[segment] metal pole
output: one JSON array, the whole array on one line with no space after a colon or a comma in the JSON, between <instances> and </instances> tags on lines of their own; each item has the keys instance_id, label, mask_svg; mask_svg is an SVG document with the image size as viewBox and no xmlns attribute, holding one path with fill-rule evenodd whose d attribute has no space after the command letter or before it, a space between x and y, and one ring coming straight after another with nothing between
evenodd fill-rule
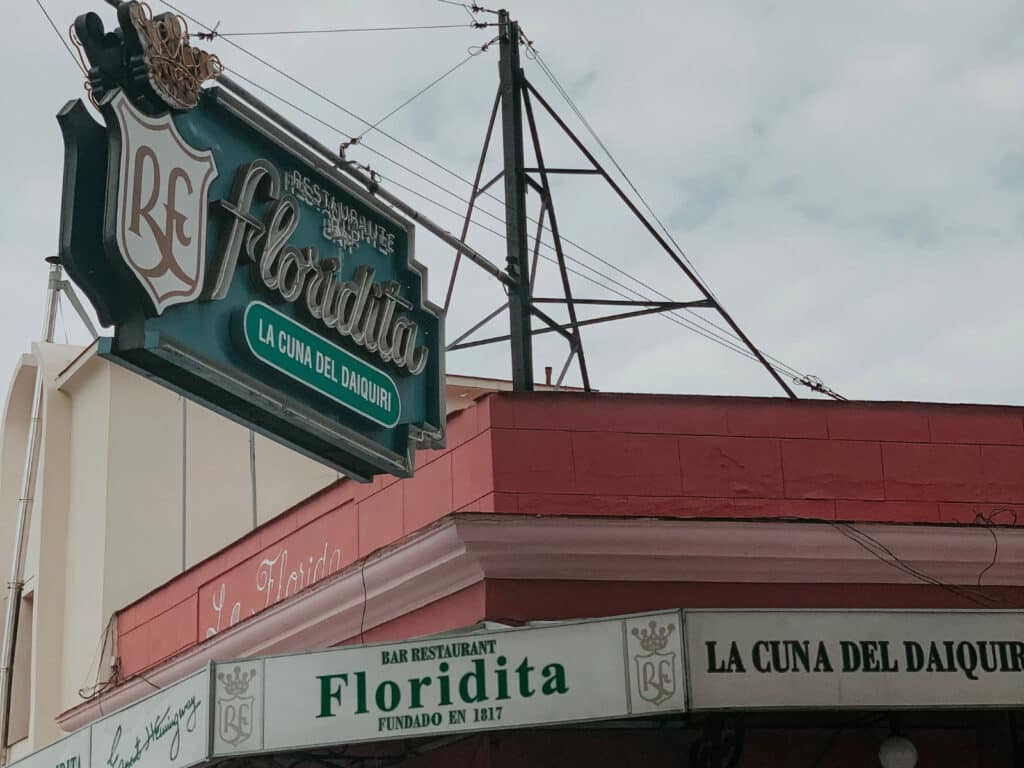
<instances>
[{"instance_id":1,"label":"metal pole","mask_svg":"<svg viewBox=\"0 0 1024 768\"><path fill-rule=\"evenodd\" d=\"M573 346L579 365L584 390L590 393L591 387L587 364L569 277L567 271L551 189L546 170L541 146L528 91L522 94L537 164L541 180L543 204L547 209L550 220L550 227L555 249L570 321L575 339ZM559 378L559 385L567 370L566 368Z\"/></svg>"},{"instance_id":2,"label":"metal pole","mask_svg":"<svg viewBox=\"0 0 1024 768\"><path fill-rule=\"evenodd\" d=\"M533 371L527 222L526 213L526 190L522 119L522 75L519 57L519 25L509 19L508 11L502 10L498 13L500 45L499 69L504 157L504 173L507 255L506 271L512 279L509 286L510 330L513 388L518 391L533 391Z\"/></svg>"},{"instance_id":3,"label":"metal pole","mask_svg":"<svg viewBox=\"0 0 1024 768\"><path fill-rule=\"evenodd\" d=\"M36 376L32 407L16 521L10 576L7 586L7 601L5 613L2 649L0 653L0 765L6 764L8 755L7 745L9 737L14 660L20 608L24 583L23 567L33 500L41 425L41 416L44 387L41 360L37 360ZM48 343L53 342L58 296L61 286L62 269L58 262L50 262L48 287L41 341Z\"/></svg>"},{"instance_id":4,"label":"metal pole","mask_svg":"<svg viewBox=\"0 0 1024 768\"><path fill-rule=\"evenodd\" d=\"M486 131L482 150L473 184L473 190L470 196L461 234L460 240L465 241L467 237L470 223L478 193L481 177L486 160L500 101L500 91L496 95ZM462 255L461 251L457 250L443 308L446 314L450 305Z\"/></svg>"}]
</instances>

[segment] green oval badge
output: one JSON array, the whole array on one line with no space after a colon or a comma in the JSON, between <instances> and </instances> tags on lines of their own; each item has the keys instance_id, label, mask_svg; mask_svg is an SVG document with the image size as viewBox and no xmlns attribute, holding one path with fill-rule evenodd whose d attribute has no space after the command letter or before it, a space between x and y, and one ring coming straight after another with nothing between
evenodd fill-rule
<instances>
[{"instance_id":1,"label":"green oval badge","mask_svg":"<svg viewBox=\"0 0 1024 768\"><path fill-rule=\"evenodd\" d=\"M245 309L243 320L244 337L252 354L263 363L384 427L394 427L398 422L402 410L396 383L387 374L297 323L277 310L262 302L251 302Z\"/></svg>"}]
</instances>

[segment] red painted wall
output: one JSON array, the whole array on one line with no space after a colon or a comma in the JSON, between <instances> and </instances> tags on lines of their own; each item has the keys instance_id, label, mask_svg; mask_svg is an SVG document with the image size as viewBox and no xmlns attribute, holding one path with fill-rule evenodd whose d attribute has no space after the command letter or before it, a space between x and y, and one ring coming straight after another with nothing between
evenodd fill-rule
<instances>
[{"instance_id":1,"label":"red painted wall","mask_svg":"<svg viewBox=\"0 0 1024 768\"><path fill-rule=\"evenodd\" d=\"M239 620L453 512L513 513L536 515L653 516L676 518L781 519L791 518L902 523L972 523L979 514L1006 524L1024 516L1024 409L1007 407L856 403L744 398L552 393L505 393L490 396L450 418L447 449L418 453L415 477L404 481L380 478L367 486L345 481L327 488L117 614L122 673L131 675L204 640L210 630L230 626L232 605L240 602ZM291 570L304 561L309 565L280 595L258 587L260 563L285 549L291 553ZM818 598L841 605L888 605L888 596L905 593L858 588L855 602L843 602L841 584ZM918 589L903 605L953 605L952 596ZM602 610L598 599L591 615L647 608L631 587L631 597L614 611ZM516 608L518 616L540 618L542 601L533 594ZM489 587L487 605L473 619L502 617ZM729 602L727 584L713 593L718 604L756 605L752 602ZM209 606L223 584L225 608L218 613ZM331 567L315 568L326 544ZM278 588L292 570L277 575Z\"/></svg>"},{"instance_id":2,"label":"red painted wall","mask_svg":"<svg viewBox=\"0 0 1024 768\"><path fill-rule=\"evenodd\" d=\"M544 394L491 397L489 407L497 511L537 514L634 514L676 517L771 518L787 517L853 521L963 523L1003 506L1016 510L1024 521L1024 409L1006 407L802 402L741 398L694 398L606 395L568 396Z\"/></svg>"}]
</instances>

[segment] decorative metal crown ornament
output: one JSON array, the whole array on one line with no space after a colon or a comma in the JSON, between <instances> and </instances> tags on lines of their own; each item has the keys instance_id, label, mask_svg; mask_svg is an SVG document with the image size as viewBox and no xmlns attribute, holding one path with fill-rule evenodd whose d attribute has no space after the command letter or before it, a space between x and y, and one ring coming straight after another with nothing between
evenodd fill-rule
<instances>
[{"instance_id":1,"label":"decorative metal crown ornament","mask_svg":"<svg viewBox=\"0 0 1024 768\"><path fill-rule=\"evenodd\" d=\"M171 109L186 111L197 106L203 82L220 77L224 70L219 58L190 44L187 21L180 15L168 12L154 16L148 3L133 0L119 4L117 11L120 27L107 33L99 16L91 12L78 17L69 31L70 40L78 50L87 73L86 90L95 106L113 89L122 88L135 104L149 114L156 115Z\"/></svg>"}]
</instances>

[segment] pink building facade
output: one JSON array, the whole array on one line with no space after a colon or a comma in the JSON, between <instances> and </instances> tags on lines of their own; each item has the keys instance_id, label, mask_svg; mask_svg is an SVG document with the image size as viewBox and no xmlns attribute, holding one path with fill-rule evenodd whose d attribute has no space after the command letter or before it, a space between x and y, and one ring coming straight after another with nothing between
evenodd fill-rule
<instances>
[{"instance_id":1,"label":"pink building facade","mask_svg":"<svg viewBox=\"0 0 1024 768\"><path fill-rule=\"evenodd\" d=\"M557 393L495 393L450 416L447 448L418 454L414 478L335 483L117 613L118 685L57 718L64 730L72 731L218 660L405 639L493 622L510 625L678 609L855 609L1013 611L1024 601L1024 410L1006 407L781 401L769 399ZM528 766L609 765L877 766L879 744L896 729L913 740L922 766L992 767L1016 765L1017 725L1013 708L886 707L881 695L877 705L850 712L820 708L689 713L660 721L495 731L435 745L427 739L367 745L365 755L402 765Z\"/></svg>"}]
</instances>

